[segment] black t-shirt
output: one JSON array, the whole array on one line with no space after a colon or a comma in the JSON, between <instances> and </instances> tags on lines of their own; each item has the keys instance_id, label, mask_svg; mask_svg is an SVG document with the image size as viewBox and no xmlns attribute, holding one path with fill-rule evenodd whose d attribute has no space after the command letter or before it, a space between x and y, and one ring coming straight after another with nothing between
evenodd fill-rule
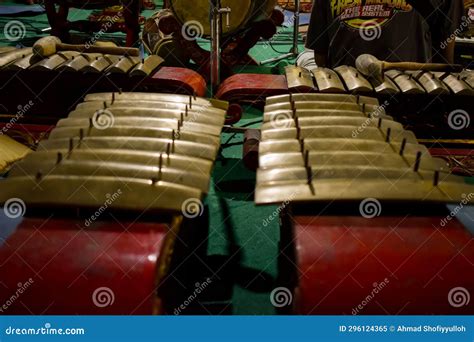
<instances>
[{"instance_id":1,"label":"black t-shirt","mask_svg":"<svg viewBox=\"0 0 474 342\"><path fill-rule=\"evenodd\" d=\"M327 54L329 67L335 67L339 65L354 65L356 59L360 54L369 53L382 60L393 61L405 61L428 62L432 60L433 50L440 50L443 42L451 38L451 34L461 27L461 22L464 13L463 0L324 0L315 0L313 8L306 46L318 53Z\"/></svg>"}]
</instances>

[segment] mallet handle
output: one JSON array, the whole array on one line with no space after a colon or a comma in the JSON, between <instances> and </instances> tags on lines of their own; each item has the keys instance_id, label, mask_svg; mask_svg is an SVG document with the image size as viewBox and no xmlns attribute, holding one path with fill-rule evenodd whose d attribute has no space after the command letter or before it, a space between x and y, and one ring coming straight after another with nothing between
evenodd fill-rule
<instances>
[{"instance_id":1,"label":"mallet handle","mask_svg":"<svg viewBox=\"0 0 474 342\"><path fill-rule=\"evenodd\" d=\"M412 70L419 71L417 70L428 71L435 71L456 72L460 72L463 70L463 66L458 64L451 64L429 63L405 62L382 62L382 70L390 70L394 69L403 70Z\"/></svg>"},{"instance_id":2,"label":"mallet handle","mask_svg":"<svg viewBox=\"0 0 474 342\"><path fill-rule=\"evenodd\" d=\"M97 53L115 55L120 55L139 56L139 50L135 48L122 47L102 46L91 46L87 49L85 45L81 45L65 44L61 43L56 45L56 51L72 51L93 53Z\"/></svg>"}]
</instances>

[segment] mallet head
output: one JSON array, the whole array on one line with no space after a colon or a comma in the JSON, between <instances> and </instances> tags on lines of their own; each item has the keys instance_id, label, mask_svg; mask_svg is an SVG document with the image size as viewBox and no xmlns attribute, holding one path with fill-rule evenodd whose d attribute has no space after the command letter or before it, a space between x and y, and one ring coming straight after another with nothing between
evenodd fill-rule
<instances>
[{"instance_id":1,"label":"mallet head","mask_svg":"<svg viewBox=\"0 0 474 342\"><path fill-rule=\"evenodd\" d=\"M52 36L47 36L49 37L44 37L37 40L33 46L33 53L41 57L47 57L52 55L56 53L57 51L56 45L61 43L61 41L58 37Z\"/></svg>"},{"instance_id":2,"label":"mallet head","mask_svg":"<svg viewBox=\"0 0 474 342\"><path fill-rule=\"evenodd\" d=\"M362 54L357 58L355 63L357 70L365 76L374 78L374 79L382 81L383 79L383 63L375 57L369 54Z\"/></svg>"}]
</instances>

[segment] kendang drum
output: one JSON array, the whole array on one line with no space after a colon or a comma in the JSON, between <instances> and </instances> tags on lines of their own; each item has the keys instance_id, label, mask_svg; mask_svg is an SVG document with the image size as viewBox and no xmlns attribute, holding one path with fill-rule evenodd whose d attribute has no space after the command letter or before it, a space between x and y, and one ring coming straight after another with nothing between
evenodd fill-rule
<instances>
[{"instance_id":1,"label":"kendang drum","mask_svg":"<svg viewBox=\"0 0 474 342\"><path fill-rule=\"evenodd\" d=\"M157 54L164 58L166 63L170 65L186 63L192 60L200 66L201 75L209 75L209 67L210 53L199 46L196 40L200 38L211 38L210 17L211 6L209 2L202 0L193 2L193 7L185 0L170 0L166 5L166 9L158 12L146 22L143 35L145 44L151 53ZM276 27L284 22L283 12L275 9L277 1L273 0L243 1L227 0L221 2L221 8L230 8L230 13L222 15L222 34L223 38L221 44L222 76L228 76L232 66L239 64L257 64L248 54L249 50L262 38L269 39L276 33Z\"/></svg>"}]
</instances>

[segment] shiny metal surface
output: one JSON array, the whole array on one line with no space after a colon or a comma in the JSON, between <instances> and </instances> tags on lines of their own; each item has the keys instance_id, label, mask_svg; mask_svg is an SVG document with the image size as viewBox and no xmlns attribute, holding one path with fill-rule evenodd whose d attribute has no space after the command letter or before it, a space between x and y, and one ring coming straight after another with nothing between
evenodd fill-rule
<instances>
[{"instance_id":1,"label":"shiny metal surface","mask_svg":"<svg viewBox=\"0 0 474 342\"><path fill-rule=\"evenodd\" d=\"M373 92L373 88L369 81L356 69L350 66L342 65L334 69L340 76L344 82L347 90L352 93L368 93Z\"/></svg>"},{"instance_id":2,"label":"shiny metal surface","mask_svg":"<svg viewBox=\"0 0 474 342\"><path fill-rule=\"evenodd\" d=\"M318 67L318 68L312 70L316 83L318 88L321 93L345 93L346 90L341 80L336 72L330 69Z\"/></svg>"},{"instance_id":3,"label":"shiny metal surface","mask_svg":"<svg viewBox=\"0 0 474 342\"><path fill-rule=\"evenodd\" d=\"M278 104L280 103L303 102L316 102L314 101L323 102L335 102L352 103L372 105L378 106L379 102L377 98L370 97L357 95L339 94L310 93L309 93L295 93L297 94L279 95L275 96L267 97L266 101L266 105Z\"/></svg>"},{"instance_id":4,"label":"shiny metal surface","mask_svg":"<svg viewBox=\"0 0 474 342\"><path fill-rule=\"evenodd\" d=\"M218 146L220 143L220 137L206 134L198 132L182 131L179 129L175 130L170 128L155 128L135 126L120 126L115 124L111 127L105 128L92 126L85 129L84 128L70 127L59 127L53 130L49 136L49 140L56 139L62 139L76 137L127 137L146 138L167 139L171 139L187 141Z\"/></svg>"},{"instance_id":5,"label":"shiny metal surface","mask_svg":"<svg viewBox=\"0 0 474 342\"><path fill-rule=\"evenodd\" d=\"M401 124L392 120L381 120L373 118L348 116L347 117L341 116L311 116L309 117L303 117L295 119L293 118L281 118L276 122L264 122L262 126L262 130L268 130L280 127L288 128L312 126L352 126L356 127L360 126L369 127L377 127L386 132L387 128L394 130L402 130L403 128Z\"/></svg>"},{"instance_id":6,"label":"shiny metal surface","mask_svg":"<svg viewBox=\"0 0 474 342\"><path fill-rule=\"evenodd\" d=\"M281 120L297 117L297 118L314 117L325 117L329 116L338 117L361 117L365 118L372 117L381 118L385 120L394 120L391 116L385 114L381 114L377 111L366 113L359 111L344 110L328 109L308 109L302 110L300 109L295 111L286 109L281 110L277 110L266 112L264 114L264 122L274 122L276 127L282 127L277 123Z\"/></svg>"},{"instance_id":7,"label":"shiny metal surface","mask_svg":"<svg viewBox=\"0 0 474 342\"><path fill-rule=\"evenodd\" d=\"M153 152L137 150L123 149L101 149L91 148L83 145L76 149L70 150L66 148L51 149L48 151L39 151L30 154L22 161L25 163L30 163L34 164L42 162L43 160L64 159L76 161L106 162L113 162L142 165L145 166L155 166L161 163L166 167L188 170L202 174L210 174L212 168L213 162L210 160L185 155L173 154L167 154L166 151L162 152Z\"/></svg>"},{"instance_id":8,"label":"shiny metal surface","mask_svg":"<svg viewBox=\"0 0 474 342\"><path fill-rule=\"evenodd\" d=\"M285 69L286 78L288 86L288 90L301 88L302 89L307 89L305 88L311 89L316 88L313 81L313 77L312 73L308 70L304 68L295 66L286 66Z\"/></svg>"},{"instance_id":9,"label":"shiny metal surface","mask_svg":"<svg viewBox=\"0 0 474 342\"><path fill-rule=\"evenodd\" d=\"M113 64L107 69L106 68L106 72L113 74L126 74L136 66L136 65L140 63L140 58L136 57L125 56L120 58L117 62Z\"/></svg>"},{"instance_id":10,"label":"shiny metal surface","mask_svg":"<svg viewBox=\"0 0 474 342\"><path fill-rule=\"evenodd\" d=\"M294 110L292 109L301 110L325 109L332 110L343 110L367 112L375 111L377 108L377 106L371 105L366 105L348 102L335 102L309 101L302 101L304 102L284 103L277 103L264 106L264 112L267 113L272 111L283 110Z\"/></svg>"},{"instance_id":11,"label":"shiny metal surface","mask_svg":"<svg viewBox=\"0 0 474 342\"><path fill-rule=\"evenodd\" d=\"M115 194L120 188L121 194L108 204L109 210L127 210L142 212L164 212L168 211L173 212L180 211L184 202L190 198L202 198L202 193L199 189L162 181L147 180L143 179L99 176L95 177L87 176L74 176L50 175L40 179L29 176L23 177L12 177L7 180L2 181L2 191L0 195L0 203L5 203L8 199L18 197L21 193L22 200L30 207L36 207L49 208L53 207L82 208L89 208L93 210L102 207L107 199L106 194ZM87 189L87 191L78 191L78 189Z\"/></svg>"},{"instance_id":12,"label":"shiny metal surface","mask_svg":"<svg viewBox=\"0 0 474 342\"><path fill-rule=\"evenodd\" d=\"M464 70L464 71L460 73L461 77L461 79L469 85L470 85L470 87L474 89L474 71L472 70Z\"/></svg>"},{"instance_id":13,"label":"shiny metal surface","mask_svg":"<svg viewBox=\"0 0 474 342\"><path fill-rule=\"evenodd\" d=\"M86 137L82 139L77 138L67 139L46 140L41 142L38 147L38 151L48 151L60 149L80 149L85 148L89 150L94 149L129 150L139 151L160 152L170 154L178 154L207 159L214 160L218 150L218 146L215 146L193 142L179 140L167 139L139 138L131 137Z\"/></svg>"},{"instance_id":14,"label":"shiny metal surface","mask_svg":"<svg viewBox=\"0 0 474 342\"><path fill-rule=\"evenodd\" d=\"M171 102L185 104L189 104L189 109L191 110L194 104L200 105L205 107L208 106L212 106L221 109L227 110L229 104L225 101L210 99L206 99L192 96L176 94L154 93L136 92L130 93L132 92L106 92L104 93L95 93L86 95L84 100L85 102L94 101L105 101L109 103L116 101L158 101Z\"/></svg>"},{"instance_id":15,"label":"shiny metal surface","mask_svg":"<svg viewBox=\"0 0 474 342\"><path fill-rule=\"evenodd\" d=\"M90 64L93 61L103 56L101 55L103 54L95 53L82 53L79 55L75 56L70 60L65 63L64 63L57 68L58 71L74 72L78 72L79 71Z\"/></svg>"},{"instance_id":16,"label":"shiny metal surface","mask_svg":"<svg viewBox=\"0 0 474 342\"><path fill-rule=\"evenodd\" d=\"M466 184L463 178L450 175L446 161L432 157L426 147L419 144L414 134L406 130L399 123L356 110L345 107L346 113L359 113L348 115L337 115L338 111L326 111L326 115L319 111L317 115L311 115L311 111L318 111L305 108L322 106L323 101L305 102L295 100L291 94L272 99L265 112L259 148L259 165L255 198L257 204L264 204L288 202L305 202L360 201L370 197L382 201L419 201L460 203L467 188L474 190L474 186ZM359 105L355 102L343 102L339 105ZM300 116L301 108L307 111L307 116Z\"/></svg>"},{"instance_id":17,"label":"shiny metal surface","mask_svg":"<svg viewBox=\"0 0 474 342\"><path fill-rule=\"evenodd\" d=\"M455 75L448 73L437 72L433 74L435 74L438 78L442 80L454 95L470 96L474 96L474 90L467 83L463 81L462 77L459 74Z\"/></svg>"},{"instance_id":18,"label":"shiny metal surface","mask_svg":"<svg viewBox=\"0 0 474 342\"><path fill-rule=\"evenodd\" d=\"M180 119L152 118L142 117L128 117L114 117L114 125L119 126L128 126L156 128L166 128L176 130L195 132L216 136L220 135L222 129L221 126L206 124L195 122L192 118L183 116L183 121ZM92 118L67 118L59 120L56 125L56 129L64 127L74 127L77 129L87 129L94 125Z\"/></svg>"},{"instance_id":19,"label":"shiny metal surface","mask_svg":"<svg viewBox=\"0 0 474 342\"><path fill-rule=\"evenodd\" d=\"M33 178L40 172L45 175L76 176L83 176L98 177L102 176L123 178L156 179L165 182L174 183L198 189L204 193L207 193L209 186L209 175L195 172L185 169L181 170L165 166L163 160L167 158L163 156L161 164L144 166L140 164L122 163L114 161L106 162L100 162L88 160L79 160L63 159L58 163L56 158L34 162L30 161L20 162L16 163L8 175L15 177L29 176Z\"/></svg>"},{"instance_id":20,"label":"shiny metal surface","mask_svg":"<svg viewBox=\"0 0 474 342\"><path fill-rule=\"evenodd\" d=\"M136 65L133 69L129 74L130 76L145 77L151 75L153 71L157 69L164 61L164 59L159 56L155 55L151 55L147 57L146 56L145 60Z\"/></svg>"},{"instance_id":21,"label":"shiny metal surface","mask_svg":"<svg viewBox=\"0 0 474 342\"><path fill-rule=\"evenodd\" d=\"M359 134L353 134L357 127L340 125L341 126L331 126L306 126L299 129L295 128L278 128L262 131L262 140L281 139L296 139L319 138L344 138L365 139L383 141L387 140L388 134L375 127L367 127L359 132ZM390 141L401 141L405 139L409 142L416 143L416 138L413 132L404 130L392 130L389 136Z\"/></svg>"},{"instance_id":22,"label":"shiny metal surface","mask_svg":"<svg viewBox=\"0 0 474 342\"><path fill-rule=\"evenodd\" d=\"M185 111L174 109L141 108L119 107L115 107L112 109L106 109L114 119L118 117L128 117L132 116L146 118L157 118L176 119L184 121L191 121L211 125L223 125L226 118L210 113L195 111L188 111L187 116ZM97 111L91 110L75 110L69 114L69 118L93 118Z\"/></svg>"},{"instance_id":23,"label":"shiny metal surface","mask_svg":"<svg viewBox=\"0 0 474 342\"><path fill-rule=\"evenodd\" d=\"M426 92L421 85L410 75L400 71L394 70L390 70L385 72L385 77L389 77L400 89L403 94L423 94Z\"/></svg>"},{"instance_id":24,"label":"shiny metal surface","mask_svg":"<svg viewBox=\"0 0 474 342\"><path fill-rule=\"evenodd\" d=\"M102 72L112 65L116 63L120 60L120 56L112 55L104 55L101 57L99 57L94 60L90 61L90 63L82 68L80 71L84 73L100 73Z\"/></svg>"},{"instance_id":25,"label":"shiny metal surface","mask_svg":"<svg viewBox=\"0 0 474 342\"><path fill-rule=\"evenodd\" d=\"M210 106L196 105L195 103L190 110L189 104L183 103L169 102L164 99L161 101L116 101L112 102L98 101L90 101L81 103L76 106L76 110L86 110L95 111L105 109L112 111L115 109L128 108L132 109L135 108L138 110L142 109L179 110L185 114L191 112L200 115L201 113L210 114L219 117L225 117L226 113L224 110Z\"/></svg>"},{"instance_id":26,"label":"shiny metal surface","mask_svg":"<svg viewBox=\"0 0 474 342\"><path fill-rule=\"evenodd\" d=\"M444 83L437 78L434 74L430 72L418 71L406 72L412 75L423 87L426 92L431 95L448 95L450 92Z\"/></svg>"},{"instance_id":27,"label":"shiny metal surface","mask_svg":"<svg viewBox=\"0 0 474 342\"><path fill-rule=\"evenodd\" d=\"M49 71L54 70L67 61L79 55L79 52L69 51L63 51L65 52L60 52L42 60L40 62L36 63L29 68L30 70L41 71Z\"/></svg>"},{"instance_id":28,"label":"shiny metal surface","mask_svg":"<svg viewBox=\"0 0 474 342\"><path fill-rule=\"evenodd\" d=\"M256 190L255 199L257 204L279 203L290 200L294 202L329 201L359 201L368 198L376 198L380 201L408 201L454 203L459 203L466 192L474 190L472 185L455 180L448 179L434 186L432 180L403 179L342 179L316 180L309 183L305 181L290 181L283 183L279 182L277 186L267 183L259 185Z\"/></svg>"}]
</instances>

